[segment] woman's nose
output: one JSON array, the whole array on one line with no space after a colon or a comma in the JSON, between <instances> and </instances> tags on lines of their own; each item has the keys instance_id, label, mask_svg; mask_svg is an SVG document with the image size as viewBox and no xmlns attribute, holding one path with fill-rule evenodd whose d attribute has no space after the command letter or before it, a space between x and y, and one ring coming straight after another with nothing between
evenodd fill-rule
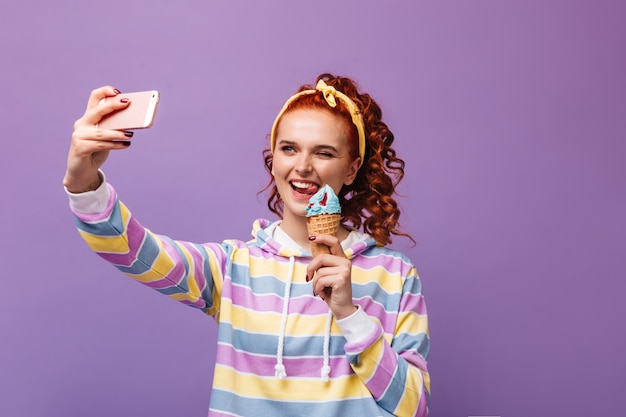
<instances>
[{"instance_id":1,"label":"woman's nose","mask_svg":"<svg viewBox=\"0 0 626 417\"><path fill-rule=\"evenodd\" d=\"M297 161L296 167L296 171L301 175L310 173L312 170L312 165L310 156L304 153L302 153L299 157Z\"/></svg>"}]
</instances>

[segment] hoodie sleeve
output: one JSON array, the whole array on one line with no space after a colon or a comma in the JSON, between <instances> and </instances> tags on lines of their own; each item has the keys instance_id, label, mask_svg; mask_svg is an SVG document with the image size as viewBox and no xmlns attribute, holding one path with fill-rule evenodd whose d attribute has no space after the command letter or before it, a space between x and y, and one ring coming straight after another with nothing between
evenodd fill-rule
<instances>
[{"instance_id":1,"label":"hoodie sleeve","mask_svg":"<svg viewBox=\"0 0 626 417\"><path fill-rule=\"evenodd\" d=\"M367 335L357 340L347 340L345 350L354 371L367 386L379 406L396 416L407 417L411 416L423 417L427 415L430 395L430 379L427 367L427 360L429 353L429 339L426 309L421 289L421 283L413 267L404 281L392 336L387 335L379 323Z\"/></svg>"},{"instance_id":2,"label":"hoodie sleeve","mask_svg":"<svg viewBox=\"0 0 626 417\"><path fill-rule=\"evenodd\" d=\"M93 251L133 279L177 301L200 309L213 316L219 308L219 296L227 256L226 249L218 244L207 244L201 245L179 241L155 234L141 225L132 215L126 206L119 200L113 187L109 184L105 183L108 188L108 201L99 205L105 209L96 213L87 213L79 209L73 200L71 206L79 233Z\"/></svg>"}]
</instances>

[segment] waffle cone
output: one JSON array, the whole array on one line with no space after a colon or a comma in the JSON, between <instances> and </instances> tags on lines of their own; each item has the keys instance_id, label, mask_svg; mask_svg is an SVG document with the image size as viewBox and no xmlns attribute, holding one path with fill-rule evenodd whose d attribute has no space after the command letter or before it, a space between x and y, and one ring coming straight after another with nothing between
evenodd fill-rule
<instances>
[{"instance_id":1,"label":"waffle cone","mask_svg":"<svg viewBox=\"0 0 626 417\"><path fill-rule=\"evenodd\" d=\"M341 214L322 214L320 215L312 216L307 218L307 224L308 234L311 235L328 234L326 235L336 236L340 224ZM330 253L330 248L323 244L318 244L314 242L311 242L311 251L314 257L315 257L321 254L326 254Z\"/></svg>"}]
</instances>

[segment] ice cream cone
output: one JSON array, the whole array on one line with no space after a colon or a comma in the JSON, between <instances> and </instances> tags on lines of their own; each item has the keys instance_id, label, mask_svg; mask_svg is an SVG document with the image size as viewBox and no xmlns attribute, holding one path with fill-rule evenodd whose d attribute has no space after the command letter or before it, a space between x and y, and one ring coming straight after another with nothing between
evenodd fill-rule
<instances>
[{"instance_id":1,"label":"ice cream cone","mask_svg":"<svg viewBox=\"0 0 626 417\"><path fill-rule=\"evenodd\" d=\"M311 235L328 234L326 235L336 236L340 224L341 214L322 214L318 215L307 217L307 224L308 234ZM327 245L311 242L311 250L313 257L322 254L326 254L330 253L330 249Z\"/></svg>"}]
</instances>

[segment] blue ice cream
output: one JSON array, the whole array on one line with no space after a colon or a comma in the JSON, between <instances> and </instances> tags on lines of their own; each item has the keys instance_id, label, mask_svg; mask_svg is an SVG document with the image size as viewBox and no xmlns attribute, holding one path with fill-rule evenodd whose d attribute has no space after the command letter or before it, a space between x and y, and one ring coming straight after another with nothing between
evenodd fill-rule
<instances>
[{"instance_id":1,"label":"blue ice cream","mask_svg":"<svg viewBox=\"0 0 626 417\"><path fill-rule=\"evenodd\" d=\"M306 209L306 215L309 217L325 214L341 214L341 208L339 203L339 199L332 188L328 185L324 185L309 199L309 203Z\"/></svg>"}]
</instances>

